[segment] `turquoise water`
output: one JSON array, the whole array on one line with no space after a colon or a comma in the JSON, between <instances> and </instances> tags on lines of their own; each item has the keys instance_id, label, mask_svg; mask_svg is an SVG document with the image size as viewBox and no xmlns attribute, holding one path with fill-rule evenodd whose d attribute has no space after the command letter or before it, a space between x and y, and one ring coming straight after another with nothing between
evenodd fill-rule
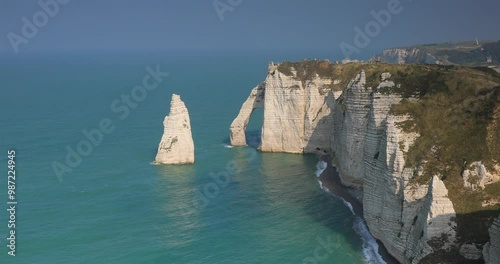
<instances>
[{"instance_id":1,"label":"turquoise water","mask_svg":"<svg viewBox=\"0 0 500 264\"><path fill-rule=\"evenodd\" d=\"M4 238L0 250L0 263L366 263L366 244L355 228L359 221L342 202L322 191L315 176L317 158L313 156L259 153L253 148L258 142L258 128L262 121L258 111L249 128L250 147L228 148L228 127L251 89L265 78L268 58L255 56L228 57L204 56L184 58L180 56L160 57L135 55L133 59L116 56L112 58L82 56L69 59L58 57L6 59L1 62L0 79L2 94L0 98L1 150L0 162L6 175L7 150L16 149L17 179L16 257L7 256L7 213L0 214L0 237ZM196 151L196 164L187 166L156 166L152 164L162 132L162 121L168 111L171 93L180 93L190 112ZM84 138L82 131L97 128L102 118L111 119L116 130L105 135L101 143L69 173L64 174L60 182L51 165L55 160L63 164L69 146L74 149ZM144 67L158 64L170 74L157 89L150 91L145 99L122 121L110 108L112 102L141 83L147 73ZM0 197L5 209L7 200L6 176L0 181ZM322 241L330 241L327 252L322 246Z\"/></svg>"}]
</instances>

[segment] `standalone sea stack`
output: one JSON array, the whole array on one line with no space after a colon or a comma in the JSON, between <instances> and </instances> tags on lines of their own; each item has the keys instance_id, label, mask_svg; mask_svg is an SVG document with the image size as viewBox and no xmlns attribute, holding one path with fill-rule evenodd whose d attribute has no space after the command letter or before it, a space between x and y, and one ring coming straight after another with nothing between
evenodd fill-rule
<instances>
[{"instance_id":1,"label":"standalone sea stack","mask_svg":"<svg viewBox=\"0 0 500 264\"><path fill-rule=\"evenodd\" d=\"M169 115L164 118L164 132L160 143L155 161L160 164L194 164L194 144L191 131L190 117L189 116L188 110L179 95L173 94L172 97L170 111Z\"/></svg>"}]
</instances>

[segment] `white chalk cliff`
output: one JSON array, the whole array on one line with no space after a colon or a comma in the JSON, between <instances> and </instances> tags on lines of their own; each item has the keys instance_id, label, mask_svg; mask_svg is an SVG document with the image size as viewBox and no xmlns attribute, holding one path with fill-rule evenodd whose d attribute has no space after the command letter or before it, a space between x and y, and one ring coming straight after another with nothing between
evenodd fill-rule
<instances>
[{"instance_id":1,"label":"white chalk cliff","mask_svg":"<svg viewBox=\"0 0 500 264\"><path fill-rule=\"evenodd\" d=\"M484 243L476 244L459 241L457 230L457 214L441 176L436 172L426 184L416 180L424 174L423 168L406 165L405 156L421 135L403 130L400 124L413 118L406 115L395 115L390 112L392 106L402 101L402 94L387 92L402 85L391 76L397 72L380 72L374 77L374 69L385 68L382 64L337 65L327 74L299 74L297 69L292 67L287 71L278 65L270 64L265 81L253 90L231 126L231 141L233 145L245 145L245 129L253 109L264 107L264 118L260 150L269 152L312 153L330 154L334 165L339 173L343 185L363 190L363 213L370 232L385 245L389 253L402 263L436 263L436 256L454 251L466 260L480 260ZM500 178L497 172L488 172L480 162L463 169L464 186L481 189ZM500 226L498 221L490 230L491 241L489 247L484 249L489 258L494 260L499 248ZM310 61L308 65L297 66L302 70L312 67ZM370 81L365 71L364 67L370 68ZM404 100L418 100L415 98L408 98ZM418 56L413 54L403 56Z\"/></svg>"},{"instance_id":2,"label":"white chalk cliff","mask_svg":"<svg viewBox=\"0 0 500 264\"><path fill-rule=\"evenodd\" d=\"M164 132L159 145L155 161L160 164L191 164L195 162L194 153L194 144L192 136L190 119L188 110L179 95L173 94L170 106L170 112L168 116L166 116L163 123L164 127Z\"/></svg>"},{"instance_id":3,"label":"white chalk cliff","mask_svg":"<svg viewBox=\"0 0 500 264\"><path fill-rule=\"evenodd\" d=\"M383 73L381 77L382 82L376 87L366 87L366 77L363 70L349 84L336 102L335 108L332 148L334 155L334 162L344 185L356 188L363 188L363 202L364 216L371 233L384 244L389 252L402 263L418 263L422 258L436 250L448 248L455 238L455 213L452 203L447 197L447 191L442 181L435 176L430 185L420 185L413 181L415 169L405 166L404 154L419 136L418 134L404 132L397 124L408 119L408 116L395 116L388 114L392 105L397 103L402 99L397 95L380 93L378 89L394 86L389 73ZM440 239L442 235L449 237L448 242L437 243L432 248L427 244Z\"/></svg>"},{"instance_id":4,"label":"white chalk cliff","mask_svg":"<svg viewBox=\"0 0 500 264\"><path fill-rule=\"evenodd\" d=\"M333 140L331 146L334 151L334 159L337 164L344 164L338 167L341 178L343 184L350 187L361 188L364 174L363 157L363 151L368 119L367 117L371 109L365 106L370 105L370 95L373 90L369 87L365 87L366 81L365 71L362 71L352 80L337 101L334 108L334 125L331 130Z\"/></svg>"},{"instance_id":5,"label":"white chalk cliff","mask_svg":"<svg viewBox=\"0 0 500 264\"><path fill-rule=\"evenodd\" d=\"M311 153L318 151L329 152L330 132L333 122L331 109L333 105L334 98L331 79L316 77L302 82L294 71L292 76L281 73L274 64L270 64L265 82L253 89L250 95L243 105L238 115L230 127L231 144L235 146L246 145L244 132L254 108L264 108L264 114L262 132L262 138L260 150L266 152Z\"/></svg>"}]
</instances>

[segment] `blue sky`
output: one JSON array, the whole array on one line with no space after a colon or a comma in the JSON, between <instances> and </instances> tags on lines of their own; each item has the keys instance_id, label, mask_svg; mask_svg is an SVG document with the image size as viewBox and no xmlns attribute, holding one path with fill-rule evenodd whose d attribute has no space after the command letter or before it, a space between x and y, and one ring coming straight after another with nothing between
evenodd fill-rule
<instances>
[{"instance_id":1,"label":"blue sky","mask_svg":"<svg viewBox=\"0 0 500 264\"><path fill-rule=\"evenodd\" d=\"M320 50L340 52L339 44L343 42L353 44L355 26L362 28L373 19L369 11L387 9L388 0L287 0L244 0L224 13L222 22L214 7L213 0L106 0L63 0L70 2L62 6L55 16L49 18L47 24L40 28L37 34L27 42L19 45L19 51L26 52L144 51L182 51L207 50L211 51L294 50ZM500 39L500 15L500 0L467 1L461 0L400 0L403 11L399 14L393 15L390 23L377 34L366 49L375 51L380 49L421 43L429 43L475 39ZM42 9L36 0L1 0L0 5L0 53L14 53L8 35L10 31L21 36L22 16L32 20L34 15ZM239 0L217 0L228 5Z\"/></svg>"}]
</instances>

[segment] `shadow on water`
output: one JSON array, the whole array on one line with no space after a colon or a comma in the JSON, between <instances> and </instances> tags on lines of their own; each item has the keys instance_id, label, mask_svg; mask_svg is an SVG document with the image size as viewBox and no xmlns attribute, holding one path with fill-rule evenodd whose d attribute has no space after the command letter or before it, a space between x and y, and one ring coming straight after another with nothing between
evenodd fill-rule
<instances>
[{"instance_id":1,"label":"shadow on water","mask_svg":"<svg viewBox=\"0 0 500 264\"><path fill-rule=\"evenodd\" d=\"M246 140L246 144L250 147L256 149L260 146L261 140L261 131L259 130L253 130L249 131L245 131ZM226 136L222 142L224 144L229 145L231 144L229 135L227 138Z\"/></svg>"},{"instance_id":2,"label":"shadow on water","mask_svg":"<svg viewBox=\"0 0 500 264\"><path fill-rule=\"evenodd\" d=\"M259 129L258 131L254 130L252 131L247 131L245 132L247 144L249 146L256 149L260 146L261 140L261 132Z\"/></svg>"}]
</instances>

